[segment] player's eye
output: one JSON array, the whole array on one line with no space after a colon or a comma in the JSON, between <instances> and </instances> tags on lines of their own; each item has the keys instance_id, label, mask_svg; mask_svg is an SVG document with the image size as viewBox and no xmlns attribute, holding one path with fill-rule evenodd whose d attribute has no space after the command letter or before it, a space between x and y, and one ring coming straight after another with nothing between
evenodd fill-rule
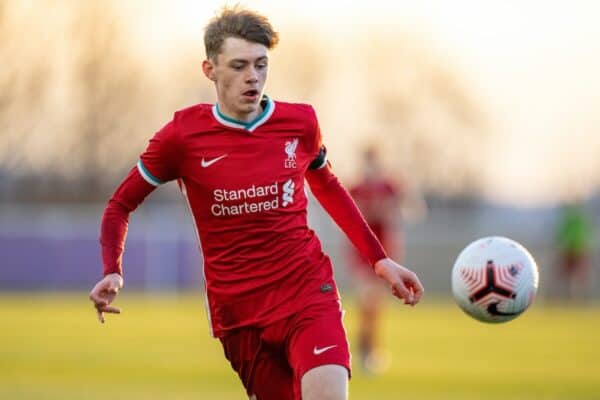
<instances>
[{"instance_id":1,"label":"player's eye","mask_svg":"<svg viewBox=\"0 0 600 400\"><path fill-rule=\"evenodd\" d=\"M246 64L242 62L235 62L229 65L233 69L238 71L243 69L244 68Z\"/></svg>"},{"instance_id":2,"label":"player's eye","mask_svg":"<svg viewBox=\"0 0 600 400\"><path fill-rule=\"evenodd\" d=\"M267 67L267 63L260 63L256 65L256 68L260 70L261 69L265 69Z\"/></svg>"}]
</instances>

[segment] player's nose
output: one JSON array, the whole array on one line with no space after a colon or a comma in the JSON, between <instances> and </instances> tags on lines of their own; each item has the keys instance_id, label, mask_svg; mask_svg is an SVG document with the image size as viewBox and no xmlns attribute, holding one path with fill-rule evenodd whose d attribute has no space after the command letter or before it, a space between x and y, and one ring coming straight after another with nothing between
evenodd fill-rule
<instances>
[{"instance_id":1,"label":"player's nose","mask_svg":"<svg viewBox=\"0 0 600 400\"><path fill-rule=\"evenodd\" d=\"M248 68L246 77L246 82L250 83L254 83L258 81L258 71L253 67L249 68Z\"/></svg>"}]
</instances>

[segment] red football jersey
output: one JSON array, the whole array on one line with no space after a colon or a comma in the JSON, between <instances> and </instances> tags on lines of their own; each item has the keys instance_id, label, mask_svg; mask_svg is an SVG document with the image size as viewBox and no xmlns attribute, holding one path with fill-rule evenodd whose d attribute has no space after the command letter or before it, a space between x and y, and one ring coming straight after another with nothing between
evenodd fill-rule
<instances>
[{"instance_id":1,"label":"red football jersey","mask_svg":"<svg viewBox=\"0 0 600 400\"><path fill-rule=\"evenodd\" d=\"M103 217L100 240L103 252L104 273L122 273L121 263L129 215L155 187L167 181L177 179L191 209L203 252L207 302L213 336L221 336L225 331L244 326L262 327L291 315L308 305L339 298L329 258L323 252L319 240L307 224L307 200L304 183L306 177L315 196L362 253L373 263L387 255L364 220L350 196L330 170L314 110L309 105L274 102L265 96L262 103L263 111L254 121L247 123L230 119L219 112L218 105L200 104L177 112L172 120L153 137L134 170L126 177L109 202Z\"/></svg>"},{"instance_id":2,"label":"red football jersey","mask_svg":"<svg viewBox=\"0 0 600 400\"><path fill-rule=\"evenodd\" d=\"M354 200L358 206L367 222L382 243L386 246L388 239L390 222L393 216L389 214L389 206L381 205L386 203L388 204L400 201L400 193L393 182L383 177L380 177L376 179L364 180L351 187L349 191Z\"/></svg>"},{"instance_id":3,"label":"red football jersey","mask_svg":"<svg viewBox=\"0 0 600 400\"><path fill-rule=\"evenodd\" d=\"M307 199L304 187L305 172L320 153L321 137L314 111L310 106L275 102L267 98L263 112L250 124L233 120L220 113L217 105L200 104L176 113L173 120L157 133L138 163L138 170L148 182L154 185L177 178L194 217L203 252L207 299L213 332L217 336L224 330L249 325L264 325L287 316L311 303L320 302L338 296L333 277L331 264L314 232L307 225Z\"/></svg>"}]
</instances>

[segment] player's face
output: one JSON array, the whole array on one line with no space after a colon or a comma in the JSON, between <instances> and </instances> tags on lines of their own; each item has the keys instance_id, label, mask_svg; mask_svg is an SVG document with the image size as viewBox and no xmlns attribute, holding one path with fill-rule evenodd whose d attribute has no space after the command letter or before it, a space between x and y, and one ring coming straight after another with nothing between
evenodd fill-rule
<instances>
[{"instance_id":1,"label":"player's face","mask_svg":"<svg viewBox=\"0 0 600 400\"><path fill-rule=\"evenodd\" d=\"M225 40L216 61L206 60L203 65L204 74L215 83L220 111L230 117L243 121L250 121L260 113L260 101L267 77L268 61L266 46L239 38L230 37Z\"/></svg>"}]
</instances>

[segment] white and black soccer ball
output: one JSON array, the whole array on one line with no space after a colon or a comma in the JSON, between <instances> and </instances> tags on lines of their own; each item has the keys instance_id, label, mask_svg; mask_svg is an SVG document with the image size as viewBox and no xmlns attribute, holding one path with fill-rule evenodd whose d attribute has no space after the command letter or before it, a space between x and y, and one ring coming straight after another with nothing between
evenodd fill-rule
<instances>
[{"instance_id":1,"label":"white and black soccer ball","mask_svg":"<svg viewBox=\"0 0 600 400\"><path fill-rule=\"evenodd\" d=\"M528 250L518 243L505 237L496 236L481 238L471 243L459 254L452 271L452 290L454 298L462 310L474 318L482 322L495 323L510 321L524 312L531 304L537 292L539 277L536 262Z\"/></svg>"}]
</instances>

